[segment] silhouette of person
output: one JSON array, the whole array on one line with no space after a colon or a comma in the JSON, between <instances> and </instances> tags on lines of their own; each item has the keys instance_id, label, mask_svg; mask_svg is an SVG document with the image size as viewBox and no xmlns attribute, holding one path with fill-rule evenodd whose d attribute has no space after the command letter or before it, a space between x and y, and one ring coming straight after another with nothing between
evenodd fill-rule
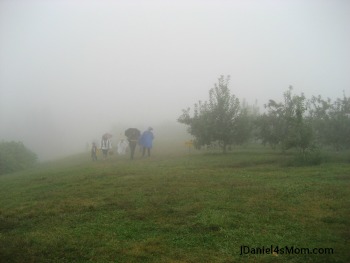
<instances>
[{"instance_id":1,"label":"silhouette of person","mask_svg":"<svg viewBox=\"0 0 350 263\"><path fill-rule=\"evenodd\" d=\"M130 159L132 159L134 158L134 154L136 146L138 142L140 135L141 134L139 130L135 128L130 128L125 131L125 136L128 138L130 150Z\"/></svg>"},{"instance_id":2,"label":"silhouette of person","mask_svg":"<svg viewBox=\"0 0 350 263\"><path fill-rule=\"evenodd\" d=\"M149 127L148 130L144 131L141 136L140 140L142 147L143 145L143 150L142 155L144 158L145 154L147 148L147 153L149 158L151 155L151 150L153 142L154 136L152 130L154 129L151 127Z\"/></svg>"}]
</instances>

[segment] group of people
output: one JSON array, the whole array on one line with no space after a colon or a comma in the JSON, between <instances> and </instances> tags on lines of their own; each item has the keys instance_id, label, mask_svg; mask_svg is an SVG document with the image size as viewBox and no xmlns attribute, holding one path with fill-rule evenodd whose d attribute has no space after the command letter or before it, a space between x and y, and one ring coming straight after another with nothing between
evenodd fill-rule
<instances>
[{"instance_id":1,"label":"group of people","mask_svg":"<svg viewBox=\"0 0 350 263\"><path fill-rule=\"evenodd\" d=\"M153 133L153 129L154 128L150 127L141 134L140 130L136 128L130 128L125 131L125 136L127 137L128 143L123 138L118 144L118 148L117 150L119 154L124 154L129 145L130 151L130 159L134 159L135 150L138 143L142 150L142 156L144 157L147 151L147 156L150 157L151 155L151 151L153 144L154 137ZM105 134L102 136L100 148L103 154L103 158L106 159L109 153L111 153L112 145L110 138L113 136L109 134ZM96 143L92 143L91 156L93 161L97 161L97 153L98 149Z\"/></svg>"}]
</instances>

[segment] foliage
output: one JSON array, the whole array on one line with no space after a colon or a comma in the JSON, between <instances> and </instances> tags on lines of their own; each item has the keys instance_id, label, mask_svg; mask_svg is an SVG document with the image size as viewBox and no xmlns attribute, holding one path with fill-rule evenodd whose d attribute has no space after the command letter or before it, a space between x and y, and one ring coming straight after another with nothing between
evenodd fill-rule
<instances>
[{"instance_id":1,"label":"foliage","mask_svg":"<svg viewBox=\"0 0 350 263\"><path fill-rule=\"evenodd\" d=\"M241 145L246 142L253 138L253 134L256 134L256 130L254 124L259 116L259 108L256 101L254 105L249 105L244 99L241 104L240 110L240 114L237 117L236 121L235 138L236 138L235 143L239 145Z\"/></svg>"},{"instance_id":2,"label":"foliage","mask_svg":"<svg viewBox=\"0 0 350 263\"><path fill-rule=\"evenodd\" d=\"M350 98L345 96L345 93L342 99L338 98L337 100L333 102L329 99L325 100L320 96L316 97L312 97L310 101L310 116L312 120L313 127L315 131L317 138L322 144L334 147L337 150L346 149L350 149Z\"/></svg>"},{"instance_id":3,"label":"foliage","mask_svg":"<svg viewBox=\"0 0 350 263\"><path fill-rule=\"evenodd\" d=\"M274 147L279 146L283 150L287 150L293 148L297 148L303 155L309 149L313 147L313 134L311 125L309 120L306 116L307 106L307 101L303 93L299 96L292 93L293 88L291 86L284 94L284 103L278 103L271 99L265 108L267 108L267 112L260 116L256 122L256 123L260 130L259 137L262 140L263 144L269 144Z\"/></svg>"},{"instance_id":4,"label":"foliage","mask_svg":"<svg viewBox=\"0 0 350 263\"><path fill-rule=\"evenodd\" d=\"M25 169L35 164L37 160L36 154L26 148L22 142L17 142L11 141L13 142L0 142L0 174L10 173L16 171Z\"/></svg>"},{"instance_id":5,"label":"foliage","mask_svg":"<svg viewBox=\"0 0 350 263\"><path fill-rule=\"evenodd\" d=\"M322 152L320 148L316 147L313 147L304 152L298 152L293 154L291 158L286 161L286 165L289 166L297 166L295 167L302 166L309 166L322 165L320 164L328 161L328 159L324 152Z\"/></svg>"},{"instance_id":6,"label":"foliage","mask_svg":"<svg viewBox=\"0 0 350 263\"><path fill-rule=\"evenodd\" d=\"M200 101L194 105L194 112L193 116L190 116L190 108L183 110L183 114L178 119L179 122L189 126L188 132L195 137L195 144L198 148L204 145L209 145L212 143L218 142L225 153L228 145L235 144L240 144L246 141L249 137L249 122L247 118L248 111L240 107L239 99L233 95L232 96L228 87L230 78L227 75L226 80L223 75L218 79L218 83L209 91L209 101L202 102Z\"/></svg>"}]
</instances>

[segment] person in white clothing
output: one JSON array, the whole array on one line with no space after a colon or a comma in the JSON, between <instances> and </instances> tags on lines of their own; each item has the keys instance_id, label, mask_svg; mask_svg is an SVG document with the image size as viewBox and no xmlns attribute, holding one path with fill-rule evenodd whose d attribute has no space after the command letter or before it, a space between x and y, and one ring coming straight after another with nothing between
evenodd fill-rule
<instances>
[{"instance_id":1,"label":"person in white clothing","mask_svg":"<svg viewBox=\"0 0 350 263\"><path fill-rule=\"evenodd\" d=\"M103 153L103 157L106 159L108 155L109 150L113 147L112 146L111 142L108 137L108 136L103 135L105 136L102 137L101 144L101 149Z\"/></svg>"},{"instance_id":2,"label":"person in white clothing","mask_svg":"<svg viewBox=\"0 0 350 263\"><path fill-rule=\"evenodd\" d=\"M128 148L128 143L125 139L121 139L118 144L117 147L117 151L119 155L124 155L126 154L127 146Z\"/></svg>"}]
</instances>

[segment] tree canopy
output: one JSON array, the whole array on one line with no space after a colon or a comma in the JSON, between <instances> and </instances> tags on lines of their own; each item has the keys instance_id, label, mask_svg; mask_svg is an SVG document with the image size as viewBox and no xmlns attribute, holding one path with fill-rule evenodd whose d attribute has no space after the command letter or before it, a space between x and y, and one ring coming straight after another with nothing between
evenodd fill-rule
<instances>
[{"instance_id":1,"label":"tree canopy","mask_svg":"<svg viewBox=\"0 0 350 263\"><path fill-rule=\"evenodd\" d=\"M298 95L293 94L293 88L291 86L284 94L284 101L279 103L278 103L273 100L269 100L268 104L264 106L268 111L259 117L257 123L260 129L260 132L258 136L262 141L263 144L269 144L273 147L280 146L283 150L287 150L291 148L296 148L303 152L304 152L312 146L313 140L313 135L311 125L309 120L306 116L307 108L307 101L304 94Z\"/></svg>"},{"instance_id":2,"label":"tree canopy","mask_svg":"<svg viewBox=\"0 0 350 263\"><path fill-rule=\"evenodd\" d=\"M280 103L271 98L265 106L265 112L260 115L257 105L251 106L240 102L238 98L230 92L229 85L230 77L221 75L213 88L209 90L209 101L195 103L192 112L190 108L184 109L182 114L177 121L188 126L188 132L195 137L194 143L197 148L214 144L219 144L225 153L229 145L241 144L251 139L253 134L257 140L264 144L268 144L283 151L290 149L297 149L304 157L306 153L319 151L322 146L331 146L337 150L350 149L350 98L343 94L343 98L339 98L334 101L324 99L320 96L307 99L303 93L299 95L293 93L293 87L289 87L283 94L283 99Z\"/></svg>"},{"instance_id":3,"label":"tree canopy","mask_svg":"<svg viewBox=\"0 0 350 263\"><path fill-rule=\"evenodd\" d=\"M226 152L228 145L242 143L249 138L249 132L247 132L248 122L244 120L248 112L241 109L240 102L238 98L230 92L228 87L230 79L230 75L225 78L222 74L214 86L215 87L209 90L209 100L204 102L199 101L198 103L194 104L194 111L192 117L190 113L191 109L189 108L183 110L183 114L178 118L179 122L189 126L188 132L195 137L195 145L198 147L209 145L214 142L218 142L224 152Z\"/></svg>"}]
</instances>

